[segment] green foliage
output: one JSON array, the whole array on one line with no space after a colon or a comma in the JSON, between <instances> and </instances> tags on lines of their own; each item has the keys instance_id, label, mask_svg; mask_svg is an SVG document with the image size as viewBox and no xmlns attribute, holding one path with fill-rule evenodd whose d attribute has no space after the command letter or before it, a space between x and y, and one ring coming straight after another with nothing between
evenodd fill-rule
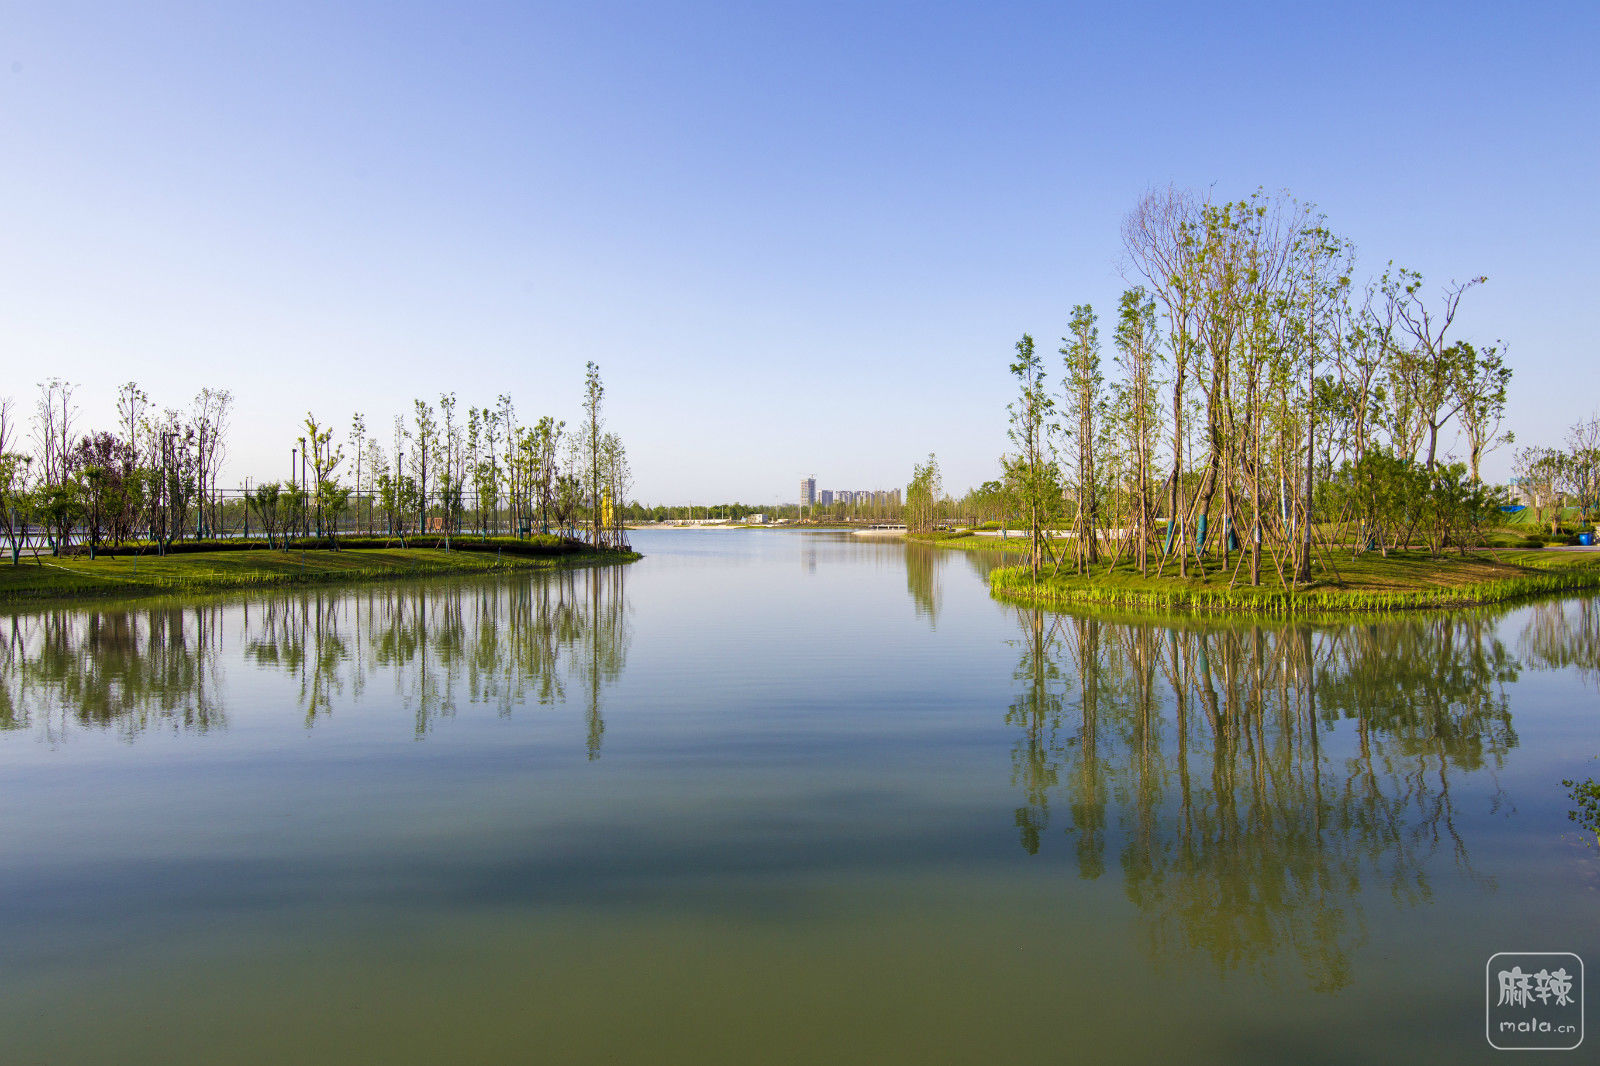
<instances>
[{"instance_id":1,"label":"green foliage","mask_svg":"<svg viewBox=\"0 0 1600 1066\"><path fill-rule=\"evenodd\" d=\"M1065 402L1068 418L1064 433L1067 446L1073 502L1073 548L1076 565L1081 569L1096 559L1098 516L1101 490L1096 454L1110 447L1110 441L1103 439L1107 423L1097 317L1090 304L1074 305L1060 352L1065 362Z\"/></svg>"},{"instance_id":2,"label":"green foliage","mask_svg":"<svg viewBox=\"0 0 1600 1066\"><path fill-rule=\"evenodd\" d=\"M1562 460L1558 485L1571 496L1579 511L1580 521L1589 521L1600 509L1600 413L1586 421L1579 421L1569 430L1568 448Z\"/></svg>"},{"instance_id":3,"label":"green foliage","mask_svg":"<svg viewBox=\"0 0 1600 1066\"><path fill-rule=\"evenodd\" d=\"M151 488L156 484L155 472L139 467L136 448L108 433L103 432L84 437L69 453L67 466L71 473L69 482L75 489L83 505L85 532L91 544L98 545L108 533L113 541L119 542L129 537L149 498Z\"/></svg>"},{"instance_id":4,"label":"green foliage","mask_svg":"<svg viewBox=\"0 0 1600 1066\"><path fill-rule=\"evenodd\" d=\"M1047 377L1031 336L1025 333L1015 346L1016 356L1009 368L1018 385L1018 396L1008 408L1012 419L1008 434L1017 451L1003 459L1004 481L1017 506L1027 518L1030 543L1030 571L1036 581L1047 546L1044 530L1060 512L1062 494L1050 439L1058 429L1053 420L1055 402L1046 388Z\"/></svg>"},{"instance_id":5,"label":"green foliage","mask_svg":"<svg viewBox=\"0 0 1600 1066\"><path fill-rule=\"evenodd\" d=\"M57 552L69 542L73 531L86 514L82 496L81 486L74 481L44 485L38 490L37 511L43 525L51 534L53 552Z\"/></svg>"},{"instance_id":6,"label":"green foliage","mask_svg":"<svg viewBox=\"0 0 1600 1066\"><path fill-rule=\"evenodd\" d=\"M1569 819L1577 823L1588 832L1596 835L1600 843L1600 785L1593 777L1580 782L1568 778L1562 781L1576 807L1568 812Z\"/></svg>"},{"instance_id":7,"label":"green foliage","mask_svg":"<svg viewBox=\"0 0 1600 1066\"><path fill-rule=\"evenodd\" d=\"M0 457L0 529L4 530L14 566L19 562L21 548L32 528L37 525L37 493L30 477L32 458L18 453L2 453Z\"/></svg>"},{"instance_id":8,"label":"green foliage","mask_svg":"<svg viewBox=\"0 0 1600 1066\"><path fill-rule=\"evenodd\" d=\"M546 417L532 430L517 428L509 396L501 395L496 408L468 408L464 424L453 392L440 395L437 407L416 399L409 418L395 417L392 453L367 434L367 418L357 412L348 425L349 464L330 427L309 411L294 441L287 483L235 493L217 483L231 395L224 390L202 389L189 419L170 407L155 415L145 394L131 381L117 391L117 433L74 434L72 386L57 378L42 384L35 436L45 451L37 458L4 454L12 438L8 400L0 398L0 526L16 557L22 545L48 540L56 550L69 550L75 540L119 544L139 535L170 546L190 535L205 540L258 525L271 537L335 534L354 525L370 534L378 527L403 537L414 531L458 533L470 527L481 539L506 529L548 528L559 496L572 529L582 517L598 543L625 545L622 522L631 475L629 458L616 433L599 433L599 405L604 389L592 362L586 378L583 458L557 457L565 423Z\"/></svg>"},{"instance_id":9,"label":"green foliage","mask_svg":"<svg viewBox=\"0 0 1600 1066\"><path fill-rule=\"evenodd\" d=\"M601 458L603 429L602 410L604 390L597 364L590 360L586 365L583 407L584 420L580 428L580 446L577 451L580 469L576 474L581 487L582 497L578 505L587 509L590 543L597 545L601 543L603 506L602 495L603 464Z\"/></svg>"},{"instance_id":10,"label":"green foliage","mask_svg":"<svg viewBox=\"0 0 1600 1066\"><path fill-rule=\"evenodd\" d=\"M323 527L331 538L340 521L349 508L351 489L330 480L317 485L317 506L322 519Z\"/></svg>"},{"instance_id":11,"label":"green foliage","mask_svg":"<svg viewBox=\"0 0 1600 1066\"><path fill-rule=\"evenodd\" d=\"M1468 459L1472 480L1479 480L1480 460L1486 452L1499 444L1514 442L1512 433L1499 434L1499 429L1504 417L1513 370L1505 363L1501 344L1480 350L1467 341L1458 341L1446 351L1453 376L1452 387L1463 431L1468 441Z\"/></svg>"},{"instance_id":12,"label":"green foliage","mask_svg":"<svg viewBox=\"0 0 1600 1066\"><path fill-rule=\"evenodd\" d=\"M1387 550L1401 541L1411 524L1409 510L1411 503L1426 477L1414 462L1396 457L1388 449L1374 448L1354 462L1348 460L1343 463L1336 477L1325 486L1323 510L1333 512L1347 511L1355 517L1363 547L1370 546Z\"/></svg>"},{"instance_id":13,"label":"green foliage","mask_svg":"<svg viewBox=\"0 0 1600 1066\"><path fill-rule=\"evenodd\" d=\"M560 472L558 458L566 424L549 416L542 416L527 439L525 448L530 464L530 472L538 502L542 531L548 531L557 500Z\"/></svg>"},{"instance_id":14,"label":"green foliage","mask_svg":"<svg viewBox=\"0 0 1600 1066\"><path fill-rule=\"evenodd\" d=\"M1497 522L1503 498L1499 491L1470 478L1465 463L1454 463L1437 466L1426 479L1423 490L1414 502L1419 524L1431 551L1435 553L1452 546L1462 550L1481 543L1486 529Z\"/></svg>"},{"instance_id":15,"label":"green foliage","mask_svg":"<svg viewBox=\"0 0 1600 1066\"><path fill-rule=\"evenodd\" d=\"M934 528L938 501L942 495L942 479L936 455L930 453L926 463L916 465L906 493L905 506L905 520L909 533L928 533Z\"/></svg>"},{"instance_id":16,"label":"green foliage","mask_svg":"<svg viewBox=\"0 0 1600 1066\"><path fill-rule=\"evenodd\" d=\"M1013 509L1011 498L1006 486L1000 480L989 480L970 490L958 503L958 512L968 520L981 523L980 528L1000 529L1004 520Z\"/></svg>"},{"instance_id":17,"label":"green foliage","mask_svg":"<svg viewBox=\"0 0 1600 1066\"><path fill-rule=\"evenodd\" d=\"M276 482L268 482L256 486L249 494L248 503L255 515L258 523L266 535L269 548L273 544L281 523L281 508L284 492L282 485Z\"/></svg>"},{"instance_id":18,"label":"green foliage","mask_svg":"<svg viewBox=\"0 0 1600 1066\"><path fill-rule=\"evenodd\" d=\"M1414 460L1398 458L1385 448L1373 448L1355 462L1346 461L1320 491L1320 502L1325 513L1350 513L1357 521L1358 549L1377 548L1386 553L1420 538L1434 554L1450 546L1461 550L1483 544L1490 529L1500 524L1504 494L1471 478L1464 463L1440 465L1431 472Z\"/></svg>"}]
</instances>

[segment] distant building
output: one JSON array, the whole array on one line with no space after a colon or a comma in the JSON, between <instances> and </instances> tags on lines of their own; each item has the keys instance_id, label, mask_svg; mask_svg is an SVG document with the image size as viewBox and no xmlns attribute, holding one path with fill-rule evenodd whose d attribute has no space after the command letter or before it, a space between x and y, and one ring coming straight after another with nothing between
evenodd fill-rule
<instances>
[{"instance_id":1,"label":"distant building","mask_svg":"<svg viewBox=\"0 0 1600 1066\"><path fill-rule=\"evenodd\" d=\"M815 478L809 478L802 482L801 499L803 505L810 501L825 507L835 506L860 510L869 510L900 507L902 499L902 491L898 488L886 490L814 490Z\"/></svg>"},{"instance_id":2,"label":"distant building","mask_svg":"<svg viewBox=\"0 0 1600 1066\"><path fill-rule=\"evenodd\" d=\"M758 525L766 523L766 517L765 513L753 513L745 516L744 523Z\"/></svg>"},{"instance_id":3,"label":"distant building","mask_svg":"<svg viewBox=\"0 0 1600 1066\"><path fill-rule=\"evenodd\" d=\"M799 502L802 507L816 505L816 480L814 476L802 480L800 484L800 497Z\"/></svg>"}]
</instances>

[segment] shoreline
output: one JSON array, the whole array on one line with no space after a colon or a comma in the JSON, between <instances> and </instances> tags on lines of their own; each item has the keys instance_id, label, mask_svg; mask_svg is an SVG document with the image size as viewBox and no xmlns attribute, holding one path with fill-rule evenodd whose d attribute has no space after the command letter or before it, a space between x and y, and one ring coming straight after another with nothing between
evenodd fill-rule
<instances>
[{"instance_id":1,"label":"shoreline","mask_svg":"<svg viewBox=\"0 0 1600 1066\"><path fill-rule=\"evenodd\" d=\"M228 549L217 551L185 551L168 555L106 554L92 561L85 556L54 557L24 558L20 565L0 564L0 610L179 594L358 583L444 576L532 572L590 566L621 565L641 558L638 552L566 547L559 550L493 552L493 543L485 547L340 548Z\"/></svg>"},{"instance_id":2,"label":"shoreline","mask_svg":"<svg viewBox=\"0 0 1600 1066\"><path fill-rule=\"evenodd\" d=\"M1346 570L1341 580L1324 577L1299 590L1273 585L1227 587L1230 571L1212 570L1206 578L1141 577L1131 569L1085 577L1065 573L1033 583L1026 566L1001 567L990 574L990 593L995 599L1021 606L1056 608L1107 607L1174 614L1230 614L1248 616L1354 615L1485 606L1541 595L1600 590L1600 555L1526 551L1436 557L1394 552L1387 559L1337 560ZM1263 578L1277 574L1264 567Z\"/></svg>"},{"instance_id":3,"label":"shoreline","mask_svg":"<svg viewBox=\"0 0 1600 1066\"><path fill-rule=\"evenodd\" d=\"M961 551L1019 553L1027 552L1030 540L1024 535L1004 537L988 533L969 533L963 532L938 535L918 534L906 534L904 539L908 542ZM1052 543L1062 543L1065 538L1051 538Z\"/></svg>"}]
</instances>

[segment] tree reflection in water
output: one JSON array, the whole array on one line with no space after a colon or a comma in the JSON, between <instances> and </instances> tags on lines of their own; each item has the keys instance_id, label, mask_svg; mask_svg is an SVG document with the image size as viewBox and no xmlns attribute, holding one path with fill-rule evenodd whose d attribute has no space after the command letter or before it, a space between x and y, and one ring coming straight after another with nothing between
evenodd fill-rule
<instances>
[{"instance_id":1,"label":"tree reflection in water","mask_svg":"<svg viewBox=\"0 0 1600 1066\"><path fill-rule=\"evenodd\" d=\"M1034 855L1044 846L1055 803L1067 806L1061 829L1072 839L1079 876L1099 878L1113 852L1155 960L1187 952L1210 960L1218 970L1262 969L1282 952L1293 953L1315 986L1332 991L1349 983L1351 951L1364 939L1363 892L1380 886L1402 905L1430 899L1435 856L1443 854L1461 875L1492 889L1472 868L1450 791L1454 776L1498 767L1517 740L1504 687L1520 669L1483 614L1434 615L1351 626L1125 623L1021 609L1017 689L1005 720L1016 729L1011 774L1025 801L1014 816L1024 850Z\"/></svg>"},{"instance_id":2,"label":"tree reflection in water","mask_svg":"<svg viewBox=\"0 0 1600 1066\"><path fill-rule=\"evenodd\" d=\"M52 742L64 741L76 727L113 729L129 740L155 727L202 731L227 727L217 655L225 639L217 609L153 607L110 610L55 610L0 618L6 637L0 648L0 729L38 728Z\"/></svg>"},{"instance_id":3,"label":"tree reflection in water","mask_svg":"<svg viewBox=\"0 0 1600 1066\"><path fill-rule=\"evenodd\" d=\"M566 570L507 581L377 586L334 592L318 590L274 594L237 603L53 610L0 619L7 636L0 648L0 728L38 728L51 740L63 739L72 726L113 728L130 740L159 725L194 731L226 727L227 715L221 699L224 645L242 648L247 663L294 679L308 728L387 679L393 687L393 702L411 711L413 732L420 738L464 704L493 706L502 716L527 703L550 705L575 699L585 708L588 756L598 759L603 732L602 693L623 672L631 636L624 593L623 567Z\"/></svg>"},{"instance_id":4,"label":"tree reflection in water","mask_svg":"<svg viewBox=\"0 0 1600 1066\"><path fill-rule=\"evenodd\" d=\"M1520 638L1520 651L1526 662L1543 669L1575 669L1585 682L1600 685L1600 597L1553 600L1532 605Z\"/></svg>"},{"instance_id":5,"label":"tree reflection in water","mask_svg":"<svg viewBox=\"0 0 1600 1066\"><path fill-rule=\"evenodd\" d=\"M925 544L907 541L903 546L904 564L906 568L908 591L912 598L918 618L926 619L931 629L936 629L942 601L939 570L946 562L947 551Z\"/></svg>"}]
</instances>

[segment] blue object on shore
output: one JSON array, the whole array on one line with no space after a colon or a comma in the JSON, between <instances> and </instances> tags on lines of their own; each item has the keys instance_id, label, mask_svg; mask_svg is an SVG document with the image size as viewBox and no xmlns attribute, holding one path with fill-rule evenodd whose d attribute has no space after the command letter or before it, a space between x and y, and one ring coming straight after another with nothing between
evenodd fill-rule
<instances>
[{"instance_id":1,"label":"blue object on shore","mask_svg":"<svg viewBox=\"0 0 1600 1066\"><path fill-rule=\"evenodd\" d=\"M1578 542L1580 546L1588 547L1593 545L1593 534L1587 532L1578 534Z\"/></svg>"},{"instance_id":2,"label":"blue object on shore","mask_svg":"<svg viewBox=\"0 0 1600 1066\"><path fill-rule=\"evenodd\" d=\"M1499 507L1501 512L1511 514L1517 513L1526 509L1526 505L1508 505Z\"/></svg>"}]
</instances>

